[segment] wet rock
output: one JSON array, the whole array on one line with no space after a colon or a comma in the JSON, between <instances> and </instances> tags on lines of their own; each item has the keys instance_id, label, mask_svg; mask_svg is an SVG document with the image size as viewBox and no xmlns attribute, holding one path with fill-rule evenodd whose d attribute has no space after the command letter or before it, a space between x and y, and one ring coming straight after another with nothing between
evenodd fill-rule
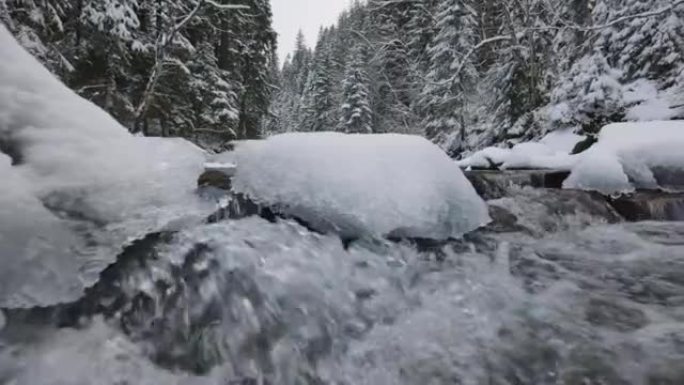
<instances>
[{"instance_id":1,"label":"wet rock","mask_svg":"<svg viewBox=\"0 0 684 385\"><path fill-rule=\"evenodd\" d=\"M648 325L648 320L644 312L638 309L628 307L606 299L593 298L589 302L586 309L586 317L587 321L594 325L604 327L622 332L627 332L636 330Z\"/></svg>"},{"instance_id":2,"label":"wet rock","mask_svg":"<svg viewBox=\"0 0 684 385\"><path fill-rule=\"evenodd\" d=\"M643 221L647 220L668 221L680 221L684 220L684 193L670 193L655 191L640 191L635 193L621 196L611 200L611 204L627 221Z\"/></svg>"},{"instance_id":3,"label":"wet rock","mask_svg":"<svg viewBox=\"0 0 684 385\"><path fill-rule=\"evenodd\" d=\"M526 228L518 224L518 218L509 211L501 207L490 205L489 208L489 214L492 220L483 230L487 232L498 233L527 232Z\"/></svg>"},{"instance_id":4,"label":"wet rock","mask_svg":"<svg viewBox=\"0 0 684 385\"><path fill-rule=\"evenodd\" d=\"M680 168L676 167L657 167L657 166L650 169L658 185L662 188L669 191L684 191L684 170Z\"/></svg>"},{"instance_id":5,"label":"wet rock","mask_svg":"<svg viewBox=\"0 0 684 385\"><path fill-rule=\"evenodd\" d=\"M598 138L594 135L588 135L585 140L582 141L578 143L577 144L573 149L571 153L572 155L579 154L586 151L598 142Z\"/></svg>"},{"instance_id":6,"label":"wet rock","mask_svg":"<svg viewBox=\"0 0 684 385\"><path fill-rule=\"evenodd\" d=\"M569 172L565 171L541 170L521 170L489 171L480 170L476 171L466 171L465 175L471 182L480 196L485 200L498 199L509 195L509 191L513 188L527 187L546 188L561 188L564 180L569 176Z\"/></svg>"},{"instance_id":7,"label":"wet rock","mask_svg":"<svg viewBox=\"0 0 684 385\"><path fill-rule=\"evenodd\" d=\"M231 176L222 171L218 170L211 169L206 171L198 178L198 187L212 187L220 189L226 191L230 191L232 186L231 180Z\"/></svg>"}]
</instances>

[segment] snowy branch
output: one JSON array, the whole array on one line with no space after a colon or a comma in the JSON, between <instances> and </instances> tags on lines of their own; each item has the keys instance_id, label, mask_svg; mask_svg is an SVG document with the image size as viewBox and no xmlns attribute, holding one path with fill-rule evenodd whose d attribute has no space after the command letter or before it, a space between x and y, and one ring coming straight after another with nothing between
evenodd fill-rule
<instances>
[{"instance_id":1,"label":"snowy branch","mask_svg":"<svg viewBox=\"0 0 684 385\"><path fill-rule=\"evenodd\" d=\"M661 15L669 12L673 12L675 8L681 5L684 5L684 0L676 0L671 4L661 9L653 11L650 11L632 15L627 15L613 20L606 24L598 26L594 26L587 28L582 29L589 30L595 30L609 28L616 25L630 20L651 17Z\"/></svg>"},{"instance_id":2,"label":"snowy branch","mask_svg":"<svg viewBox=\"0 0 684 385\"><path fill-rule=\"evenodd\" d=\"M216 8L223 10L231 10L246 9L250 9L250 7L246 5L228 4L220 4L213 0L204 0L206 3Z\"/></svg>"},{"instance_id":3,"label":"snowy branch","mask_svg":"<svg viewBox=\"0 0 684 385\"><path fill-rule=\"evenodd\" d=\"M471 48L466 54L461 61L459 65L456 69L452 78L453 79L459 76L463 69L465 65L473 54L486 45L495 43L501 41L509 41L513 39L511 36L505 36L501 35L503 36L498 36L490 38L483 40L479 43Z\"/></svg>"},{"instance_id":4,"label":"snowy branch","mask_svg":"<svg viewBox=\"0 0 684 385\"><path fill-rule=\"evenodd\" d=\"M135 116L137 122L144 116L149 106L149 102L153 94L162 71L165 60L167 46L171 44L178 32L184 28L200 11L205 4L223 10L249 9L247 5L224 4L217 3L215 0L199 0L191 11L167 33L161 35L157 43L155 51L155 63L139 104L136 109Z\"/></svg>"}]
</instances>

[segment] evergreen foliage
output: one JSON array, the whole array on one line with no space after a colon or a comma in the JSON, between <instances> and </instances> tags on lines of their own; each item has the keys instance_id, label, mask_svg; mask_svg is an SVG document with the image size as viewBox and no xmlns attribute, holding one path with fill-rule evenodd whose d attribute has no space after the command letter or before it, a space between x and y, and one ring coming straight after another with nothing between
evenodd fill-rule
<instances>
[{"instance_id":1,"label":"evergreen foliage","mask_svg":"<svg viewBox=\"0 0 684 385\"><path fill-rule=\"evenodd\" d=\"M350 102L350 94L362 101L364 121L370 115L371 125L362 132L398 132L424 135L454 155L493 144L528 140L560 128L575 128L578 133L593 133L606 123L629 119L628 109L640 102L625 96L644 81L655 88L659 98L668 102L672 117L684 116L684 56L684 3L670 0L434 0L412 1L369 0L365 3L356 2L340 16L337 25L322 32L313 52L308 52L300 38L294 54L286 62L282 72L282 87L276 99L276 132L304 130L351 130L345 125L355 105ZM359 67L357 55L360 51L366 52L362 67L366 80L351 83L350 69ZM302 65L304 54L312 58L307 65ZM339 116L340 124L331 124ZM302 77L308 80L302 88Z\"/></svg>"},{"instance_id":2,"label":"evergreen foliage","mask_svg":"<svg viewBox=\"0 0 684 385\"><path fill-rule=\"evenodd\" d=\"M2 0L0 7L2 19L25 47L79 94L101 106L134 132L141 132L146 135L181 136L206 144L220 143L234 138L255 138L260 136L264 118L268 110L274 88L274 75L276 36L271 25L271 9L269 0L222 0L218 1L190 0ZM242 5L238 9L226 5Z\"/></svg>"}]
</instances>

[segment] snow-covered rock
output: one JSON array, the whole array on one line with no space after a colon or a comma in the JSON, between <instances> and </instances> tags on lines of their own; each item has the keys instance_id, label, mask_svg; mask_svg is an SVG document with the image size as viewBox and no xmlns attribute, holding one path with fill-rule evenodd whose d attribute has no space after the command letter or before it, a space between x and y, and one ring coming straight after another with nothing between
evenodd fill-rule
<instances>
[{"instance_id":1,"label":"snow-covered rock","mask_svg":"<svg viewBox=\"0 0 684 385\"><path fill-rule=\"evenodd\" d=\"M44 306L77 298L83 289L95 281L100 271L115 259L122 246L131 240L183 218L202 216L211 210L194 195L197 177L202 171L205 155L201 149L184 140L135 137L100 108L74 94L20 47L4 26L0 25L0 152L0 261L4 267L0 271L0 307Z\"/></svg>"},{"instance_id":2,"label":"snow-covered rock","mask_svg":"<svg viewBox=\"0 0 684 385\"><path fill-rule=\"evenodd\" d=\"M538 169L569 170L576 163L576 158L569 155L577 143L585 138L575 134L570 130L563 130L548 134L538 142L529 142L519 143L509 150L497 147L489 147L475 153L469 157L456 162L461 168L494 169Z\"/></svg>"},{"instance_id":3,"label":"snow-covered rock","mask_svg":"<svg viewBox=\"0 0 684 385\"><path fill-rule=\"evenodd\" d=\"M574 167L570 176L564 184L564 188L575 188L600 191L605 194L611 194L629 192L636 188L647 189L659 188L678 191L684 191L684 121L655 121L636 123L619 123L608 125L601 130L598 143L581 155L581 159Z\"/></svg>"},{"instance_id":4,"label":"snow-covered rock","mask_svg":"<svg viewBox=\"0 0 684 385\"><path fill-rule=\"evenodd\" d=\"M421 137L402 135L348 135L337 133L280 134L263 141L242 143L236 150L237 172L233 179L233 191L245 194L258 203L274 207L285 214L299 218L321 231L335 231L344 236L388 236L442 239L457 237L487 223L489 219L486 206L458 167L440 149Z\"/></svg>"}]
</instances>

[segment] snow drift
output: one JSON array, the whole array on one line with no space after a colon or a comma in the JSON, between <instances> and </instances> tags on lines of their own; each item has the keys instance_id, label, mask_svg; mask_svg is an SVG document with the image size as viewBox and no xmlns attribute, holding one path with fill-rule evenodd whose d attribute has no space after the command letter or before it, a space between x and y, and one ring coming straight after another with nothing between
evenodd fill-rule
<instances>
[{"instance_id":1,"label":"snow drift","mask_svg":"<svg viewBox=\"0 0 684 385\"><path fill-rule=\"evenodd\" d=\"M606 126L600 131L598 143L581 155L580 161L573 167L571 175L564 183L564 187L597 191L607 194L612 194L630 192L636 189L661 189L673 191L684 191L684 121L655 121L636 123L617 123Z\"/></svg>"},{"instance_id":2,"label":"snow drift","mask_svg":"<svg viewBox=\"0 0 684 385\"><path fill-rule=\"evenodd\" d=\"M3 268L0 272L0 307L44 306L77 298L83 289L97 279L99 272L111 262L125 243L177 220L203 214L209 208L197 199L193 191L205 157L203 151L186 141L135 137L97 106L79 97L62 84L18 44L4 26L0 26L0 162L0 258Z\"/></svg>"},{"instance_id":3,"label":"snow drift","mask_svg":"<svg viewBox=\"0 0 684 385\"><path fill-rule=\"evenodd\" d=\"M381 135L348 135L337 133L299 133L274 136L264 141L244 142L236 150L237 171L233 181L233 189L250 197L259 203L274 207L285 214L299 218L320 231L334 231L348 237L371 236L387 236L441 239L459 236L489 222L487 207L456 165L438 147L421 137L391 134Z\"/></svg>"}]
</instances>

